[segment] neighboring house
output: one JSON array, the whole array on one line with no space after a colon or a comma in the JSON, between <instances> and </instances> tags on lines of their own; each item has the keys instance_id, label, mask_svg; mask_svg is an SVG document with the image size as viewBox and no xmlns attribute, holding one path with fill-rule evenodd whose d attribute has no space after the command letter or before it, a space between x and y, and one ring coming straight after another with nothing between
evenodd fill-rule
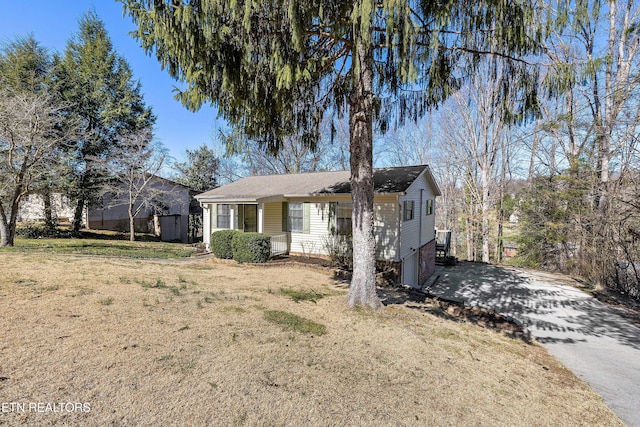
<instances>
[{"instance_id":1,"label":"neighboring house","mask_svg":"<svg viewBox=\"0 0 640 427\"><path fill-rule=\"evenodd\" d=\"M282 247L282 252L326 255L325 242L330 235L351 234L352 208L349 179L350 171L339 171L284 175L252 176L196 196L203 209L203 238L208 249L211 233L223 229L261 232L272 236L272 248ZM428 166L403 167L374 169L374 192L375 232L377 247L377 260L395 269L401 282L416 287L423 285L435 269L435 253L436 249L434 216L435 198L441 194Z\"/></svg>"},{"instance_id":2,"label":"neighboring house","mask_svg":"<svg viewBox=\"0 0 640 427\"><path fill-rule=\"evenodd\" d=\"M518 255L519 245L518 243L511 241L503 241L502 248L502 257L505 258L512 258L517 256Z\"/></svg>"},{"instance_id":3,"label":"neighboring house","mask_svg":"<svg viewBox=\"0 0 640 427\"><path fill-rule=\"evenodd\" d=\"M143 209L135 218L135 227L138 232L152 233L160 237L164 241L179 241L184 243L196 241L201 234L200 228L202 211L198 203L194 198L195 192L186 186L157 176L150 185L154 195L154 206ZM83 214L83 224L87 229L108 230L124 232L129 231L128 207L125 201L114 200L108 195L104 195L99 203L90 204L89 209ZM44 221L44 202L42 196L38 194L31 194L24 198L19 207L18 221ZM72 222L75 208L68 197L58 192L51 192L52 217L61 223Z\"/></svg>"},{"instance_id":4,"label":"neighboring house","mask_svg":"<svg viewBox=\"0 0 640 427\"><path fill-rule=\"evenodd\" d=\"M17 220L19 222L36 222L45 220L45 205L43 195L35 193L24 196L21 200L19 206ZM52 218L59 223L70 223L74 217L75 207L72 203L69 197L59 192L54 191L50 193L51 210ZM86 209L83 216L84 223L86 221Z\"/></svg>"},{"instance_id":5,"label":"neighboring house","mask_svg":"<svg viewBox=\"0 0 640 427\"><path fill-rule=\"evenodd\" d=\"M155 177L148 185L149 191L152 195L153 203L141 210L134 220L136 232L152 233L158 235L164 241L179 241L184 243L193 241L193 234L190 229L190 216L198 216L202 214L198 204L193 197L194 193L189 187L161 177ZM129 230L128 201L123 193L120 198L116 199L106 193L99 203L91 204L88 211L88 229L94 229L111 230L125 232Z\"/></svg>"}]
</instances>

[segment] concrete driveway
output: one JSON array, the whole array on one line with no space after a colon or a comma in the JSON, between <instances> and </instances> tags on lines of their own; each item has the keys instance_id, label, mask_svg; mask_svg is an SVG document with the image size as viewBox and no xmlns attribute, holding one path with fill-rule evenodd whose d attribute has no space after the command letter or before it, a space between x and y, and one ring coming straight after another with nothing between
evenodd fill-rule
<instances>
[{"instance_id":1,"label":"concrete driveway","mask_svg":"<svg viewBox=\"0 0 640 427\"><path fill-rule=\"evenodd\" d=\"M445 267L436 273L440 277L427 290L432 294L446 299L461 300L468 305L475 305L491 308L500 313L515 318L526 326L533 337L547 348L549 352L603 397L613 411L629 426L640 427L640 328L634 326L589 295L569 285L570 281L551 274L480 264L462 262L452 267Z\"/></svg>"}]
</instances>

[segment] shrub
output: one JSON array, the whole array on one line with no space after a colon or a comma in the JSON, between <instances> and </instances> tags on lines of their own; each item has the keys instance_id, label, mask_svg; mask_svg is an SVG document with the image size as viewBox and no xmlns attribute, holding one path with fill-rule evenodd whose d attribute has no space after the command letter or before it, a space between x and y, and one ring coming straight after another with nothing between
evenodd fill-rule
<instances>
[{"instance_id":1,"label":"shrub","mask_svg":"<svg viewBox=\"0 0 640 427\"><path fill-rule=\"evenodd\" d=\"M330 234L323 237L323 244L325 251L333 266L344 270L351 271L353 268L353 245L351 236L343 235L336 235Z\"/></svg>"},{"instance_id":2,"label":"shrub","mask_svg":"<svg viewBox=\"0 0 640 427\"><path fill-rule=\"evenodd\" d=\"M248 232L246 233L238 233L234 235L231 243L233 255L233 259L241 263L245 262L254 263L263 263L269 260L271 252L270 236L265 234L259 233Z\"/></svg>"},{"instance_id":3,"label":"shrub","mask_svg":"<svg viewBox=\"0 0 640 427\"><path fill-rule=\"evenodd\" d=\"M239 232L234 230L223 230L215 232L211 235L210 247L211 251L217 258L224 259L229 259L233 258L232 245L232 240L234 235L239 234Z\"/></svg>"},{"instance_id":4,"label":"shrub","mask_svg":"<svg viewBox=\"0 0 640 427\"><path fill-rule=\"evenodd\" d=\"M66 237L66 234L57 228L55 227L50 227L43 223L33 222L26 223L20 224L16 227L16 235L21 237L33 239L44 238Z\"/></svg>"}]
</instances>

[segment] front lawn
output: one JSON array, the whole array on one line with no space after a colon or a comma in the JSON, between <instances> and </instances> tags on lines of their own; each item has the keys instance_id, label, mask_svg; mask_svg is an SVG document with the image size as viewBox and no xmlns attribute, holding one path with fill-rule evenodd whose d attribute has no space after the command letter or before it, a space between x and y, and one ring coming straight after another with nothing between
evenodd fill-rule
<instances>
[{"instance_id":1,"label":"front lawn","mask_svg":"<svg viewBox=\"0 0 640 427\"><path fill-rule=\"evenodd\" d=\"M250 266L205 259L174 262L2 251L0 255L0 359L0 402L23 404L43 403L45 412L20 411L20 406L6 406L0 414L0 425L372 425L622 425L595 393L555 360L541 347L469 324L452 321L415 302L388 304L381 313L346 308L346 285L335 282L329 272L290 266ZM46 412L46 403L78 403L81 410Z\"/></svg>"},{"instance_id":2,"label":"front lawn","mask_svg":"<svg viewBox=\"0 0 640 427\"><path fill-rule=\"evenodd\" d=\"M176 243L169 243L157 241L139 241L131 242L127 240L122 240L118 233L109 234L84 234L92 237L72 238L38 238L32 239L19 237L15 238L15 247L0 248L0 253L39 253L62 254L75 254L105 256L115 256L129 258L182 258L191 256L196 250L193 246Z\"/></svg>"}]
</instances>

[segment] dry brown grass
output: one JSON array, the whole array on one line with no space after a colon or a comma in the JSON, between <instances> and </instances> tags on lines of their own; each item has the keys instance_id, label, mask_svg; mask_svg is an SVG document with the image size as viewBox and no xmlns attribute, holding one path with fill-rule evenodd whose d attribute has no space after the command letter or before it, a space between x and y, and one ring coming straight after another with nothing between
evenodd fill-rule
<instances>
[{"instance_id":1,"label":"dry brown grass","mask_svg":"<svg viewBox=\"0 0 640 427\"><path fill-rule=\"evenodd\" d=\"M49 425L297 425L622 425L597 395L549 356L544 349L471 325L451 322L403 305L388 306L380 313L345 308L345 286L334 283L328 273L288 266L261 268L205 260L170 263L48 255L1 254L0 259L0 402L88 402L91 412L45 413L15 411L0 413L0 424ZM266 320L266 311L288 312L327 327L324 335L298 332ZM314 301L294 302L281 288L315 292L325 296Z\"/></svg>"}]
</instances>

